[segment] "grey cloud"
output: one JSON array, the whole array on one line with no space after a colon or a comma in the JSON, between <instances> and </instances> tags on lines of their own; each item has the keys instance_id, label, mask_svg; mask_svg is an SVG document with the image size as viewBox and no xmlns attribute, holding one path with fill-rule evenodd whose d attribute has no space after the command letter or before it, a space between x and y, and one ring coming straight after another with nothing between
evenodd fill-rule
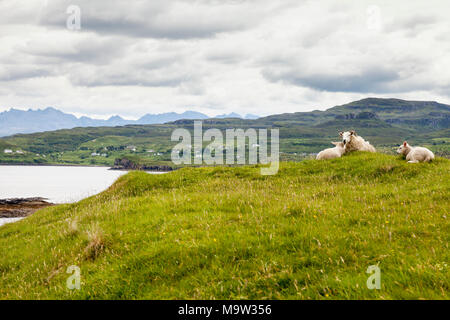
<instances>
[{"instance_id":1,"label":"grey cloud","mask_svg":"<svg viewBox=\"0 0 450 320\"><path fill-rule=\"evenodd\" d=\"M45 77L49 76L53 73L46 69L30 65L2 65L0 68L0 81L14 81L31 78Z\"/></svg>"},{"instance_id":2,"label":"grey cloud","mask_svg":"<svg viewBox=\"0 0 450 320\"><path fill-rule=\"evenodd\" d=\"M244 60L247 57L243 54L238 52L231 52L227 51L223 52L213 51L215 52L210 52L205 55L205 58L210 61L217 62L225 64L237 64Z\"/></svg>"},{"instance_id":3,"label":"grey cloud","mask_svg":"<svg viewBox=\"0 0 450 320\"><path fill-rule=\"evenodd\" d=\"M397 72L393 70L370 68L354 74L323 74L319 73L315 74L308 73L306 74L299 71L280 72L267 70L262 73L269 81L279 81L296 85L310 88L321 91L338 92L365 92L380 93L389 92L393 90L390 84L394 81L399 80L399 76Z\"/></svg>"},{"instance_id":4,"label":"grey cloud","mask_svg":"<svg viewBox=\"0 0 450 320\"><path fill-rule=\"evenodd\" d=\"M50 0L46 1L0 0L0 88L2 103L21 106L43 104L82 109L86 113L109 113L112 107L119 114L122 107L139 115L143 105L161 108L171 105L182 110L187 105L194 105L206 112L217 109L245 113L273 113L274 106L280 106L278 111L289 112L310 105L329 105L371 93L421 94L430 96L448 93L450 60L447 53L450 48L447 33L449 22L445 15L447 1L438 8L404 0L382 5L384 28L378 32L367 31L365 7L372 5L373 1L345 2L330 0L318 1L224 0L176 0L124 1ZM81 7L81 31L71 31L66 28L67 8L71 4ZM250 108L244 112L238 108Z\"/></svg>"},{"instance_id":5,"label":"grey cloud","mask_svg":"<svg viewBox=\"0 0 450 320\"><path fill-rule=\"evenodd\" d=\"M110 74L108 77L76 78L71 77L71 82L79 86L95 87L110 86L129 86L162 87L176 87L186 79L179 77L168 77L164 76L148 78L143 76L128 76L120 73L118 74Z\"/></svg>"},{"instance_id":6,"label":"grey cloud","mask_svg":"<svg viewBox=\"0 0 450 320\"><path fill-rule=\"evenodd\" d=\"M125 39L114 39L102 38L86 35L87 36L75 37L70 42L56 41L51 43L45 42L40 39L31 40L18 47L18 51L22 53L27 54L34 57L37 63L41 62L45 63L78 62L89 63L99 65L108 63L115 59L122 57L125 54L127 46L130 42ZM58 37L57 33L54 37Z\"/></svg>"},{"instance_id":7,"label":"grey cloud","mask_svg":"<svg viewBox=\"0 0 450 320\"><path fill-rule=\"evenodd\" d=\"M193 76L185 71L180 71L170 66L153 69L144 69L137 66L132 66L116 65L118 66L106 67L99 67L95 69L85 68L77 68L69 71L69 78L72 83L79 86L95 87L108 86L134 86L157 87L175 87L188 80L193 81Z\"/></svg>"},{"instance_id":8,"label":"grey cloud","mask_svg":"<svg viewBox=\"0 0 450 320\"><path fill-rule=\"evenodd\" d=\"M250 7L249 1L241 1L237 2L231 1L218 3L207 1L164 1L160 0L144 1L119 1L115 0L101 3L92 1L79 1L75 4L81 8L81 26L82 30L105 35L119 35L131 37L179 39L186 39L212 37L218 33L242 30L258 23L264 17L270 13L260 9L264 7ZM74 3L70 0L62 0L60 1L52 1L40 16L40 24L46 26L65 28L67 16L65 11L68 6Z\"/></svg>"},{"instance_id":9,"label":"grey cloud","mask_svg":"<svg viewBox=\"0 0 450 320\"><path fill-rule=\"evenodd\" d=\"M406 36L411 37L417 36L421 32L432 26L439 21L434 15L428 15L421 14L419 15L415 15L404 18L390 23L385 26L385 30L388 32L404 32Z\"/></svg>"}]
</instances>

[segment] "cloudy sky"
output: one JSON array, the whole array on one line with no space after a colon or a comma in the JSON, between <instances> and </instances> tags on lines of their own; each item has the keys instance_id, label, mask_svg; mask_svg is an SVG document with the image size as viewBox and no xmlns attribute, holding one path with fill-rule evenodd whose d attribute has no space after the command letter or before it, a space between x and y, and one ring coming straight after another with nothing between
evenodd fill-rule
<instances>
[{"instance_id":1,"label":"cloudy sky","mask_svg":"<svg viewBox=\"0 0 450 320\"><path fill-rule=\"evenodd\" d=\"M326 108L370 96L439 101L450 104L450 2L446 0L412 1L288 0L284 1L262 0L145 0L129 1L0 0L0 110L54 107L74 114L101 117L119 114L128 118L136 118L146 113L194 110L214 115L232 112L264 115ZM80 8L80 30L76 27Z\"/></svg>"}]
</instances>

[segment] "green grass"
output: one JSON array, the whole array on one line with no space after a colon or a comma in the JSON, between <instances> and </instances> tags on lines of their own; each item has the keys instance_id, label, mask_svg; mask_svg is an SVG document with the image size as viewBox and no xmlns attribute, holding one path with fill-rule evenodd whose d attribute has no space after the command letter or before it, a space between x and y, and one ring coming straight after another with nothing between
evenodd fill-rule
<instances>
[{"instance_id":1,"label":"green grass","mask_svg":"<svg viewBox=\"0 0 450 320\"><path fill-rule=\"evenodd\" d=\"M74 204L46 208L20 222L0 227L0 299L232 299L448 299L450 282L449 264L450 161L439 157L431 164L409 164L397 157L380 154L355 153L330 161L305 161L297 163L282 163L276 176L261 176L259 166L236 167L185 168L163 175L151 175L141 172L132 172L122 177L105 192ZM380 265L382 290L368 290L366 269L371 265ZM81 290L66 289L67 267L74 265L81 267Z\"/></svg>"}]
</instances>

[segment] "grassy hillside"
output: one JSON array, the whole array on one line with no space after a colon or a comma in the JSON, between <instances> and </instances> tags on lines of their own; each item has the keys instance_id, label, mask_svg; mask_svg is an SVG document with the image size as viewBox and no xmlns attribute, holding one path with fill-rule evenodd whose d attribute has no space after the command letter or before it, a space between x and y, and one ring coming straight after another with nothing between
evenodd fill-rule
<instances>
[{"instance_id":1,"label":"grassy hillside","mask_svg":"<svg viewBox=\"0 0 450 320\"><path fill-rule=\"evenodd\" d=\"M273 115L255 120L247 120L234 118L226 119L211 119L202 121L204 129L217 128L223 131L228 128L278 128L280 132L280 149L282 160L298 161L307 158L323 149L331 146L330 142L339 139L338 132L344 130L355 130L385 153L392 153L394 148L405 140L414 145L418 144L429 148L439 156L450 157L450 137L449 133L450 119L450 107L436 102L407 101L396 99L374 99L370 98L331 108L325 111L300 112L288 114ZM0 140L0 163L32 163L95 165L112 165L115 159L131 155L137 155L153 165L163 165L169 163L171 150L176 143L170 141L171 133L177 128L193 129L193 120L179 120L174 122L161 125L131 125L115 127L78 128L7 137ZM1 144L11 144L27 152L23 154L3 154ZM130 151L130 146L136 147L135 151Z\"/></svg>"},{"instance_id":2,"label":"grassy hillside","mask_svg":"<svg viewBox=\"0 0 450 320\"><path fill-rule=\"evenodd\" d=\"M450 282L449 263L450 160L439 158L430 164L409 164L397 157L380 154L355 153L330 161L305 161L298 163L282 163L278 175L261 177L259 167L222 168L186 168L163 175L151 175L141 172L132 172L122 177L105 192L74 204L46 208L20 222L0 227L0 299L30 298L163 299L187 298L222 299L236 298L245 299L448 299ZM71 291L66 288L67 266L76 265L81 268L82 289ZM381 290L369 290L366 286L368 266L377 264L381 269Z\"/></svg>"},{"instance_id":3,"label":"grassy hillside","mask_svg":"<svg viewBox=\"0 0 450 320\"><path fill-rule=\"evenodd\" d=\"M346 104L328 109L324 111L300 112L289 114L274 115L264 118L257 119L260 121L286 123L284 122L295 123L305 125L313 125L322 124L340 118L357 117L362 114L368 115L372 114L384 122L409 130L430 131L448 128L450 125L450 106L431 101L409 101L398 99L367 98Z\"/></svg>"},{"instance_id":4,"label":"grassy hillside","mask_svg":"<svg viewBox=\"0 0 450 320\"><path fill-rule=\"evenodd\" d=\"M12 145L11 144L6 142L7 141L0 140L0 150L3 151L5 149L10 149L16 147Z\"/></svg>"},{"instance_id":5,"label":"grassy hillside","mask_svg":"<svg viewBox=\"0 0 450 320\"><path fill-rule=\"evenodd\" d=\"M450 106L432 101L408 101L397 99L384 99L369 98L354 102L338 107L332 108L326 111L332 112L339 109L339 112L374 112L382 120L406 129L427 130L432 130L448 128L450 125Z\"/></svg>"}]
</instances>

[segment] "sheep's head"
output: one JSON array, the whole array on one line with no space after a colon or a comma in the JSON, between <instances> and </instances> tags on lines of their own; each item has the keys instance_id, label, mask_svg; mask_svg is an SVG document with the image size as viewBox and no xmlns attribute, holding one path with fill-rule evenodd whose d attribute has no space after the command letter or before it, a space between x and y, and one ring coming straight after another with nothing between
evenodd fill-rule
<instances>
[{"instance_id":1,"label":"sheep's head","mask_svg":"<svg viewBox=\"0 0 450 320\"><path fill-rule=\"evenodd\" d=\"M345 145L349 143L353 137L357 136L356 132L354 130L350 130L352 131L340 132L339 134L342 139L343 144Z\"/></svg>"},{"instance_id":2,"label":"sheep's head","mask_svg":"<svg viewBox=\"0 0 450 320\"><path fill-rule=\"evenodd\" d=\"M406 142L408 141L404 141L402 145L401 144L397 150L398 155L399 154L403 154L405 155L409 152L410 148L410 145Z\"/></svg>"}]
</instances>

